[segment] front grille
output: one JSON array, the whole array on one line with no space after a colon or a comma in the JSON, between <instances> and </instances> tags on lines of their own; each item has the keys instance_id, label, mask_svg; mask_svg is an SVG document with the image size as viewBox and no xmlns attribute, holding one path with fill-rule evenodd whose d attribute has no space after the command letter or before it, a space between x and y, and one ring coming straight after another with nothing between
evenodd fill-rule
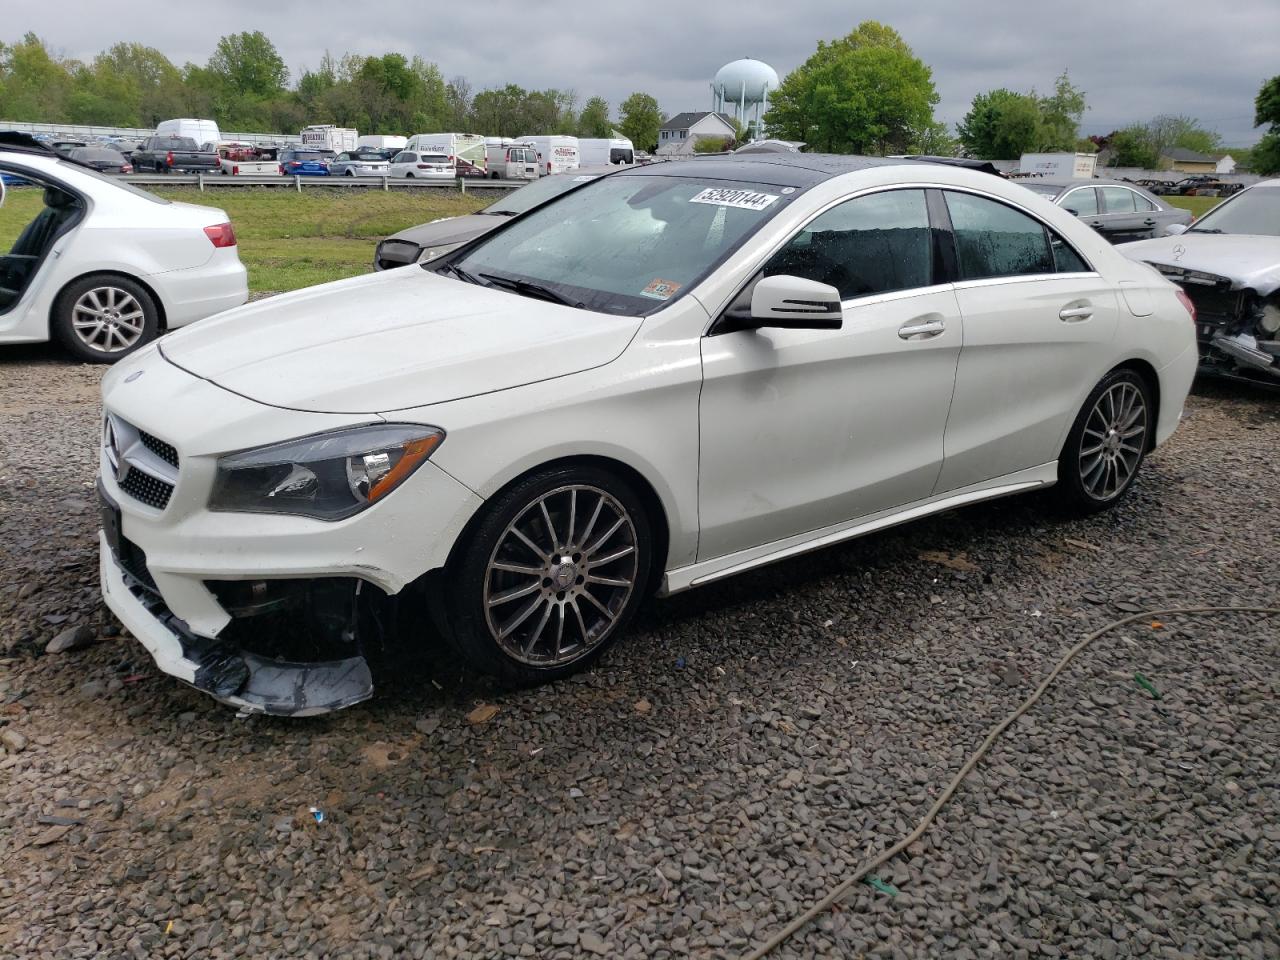
<instances>
[{"instance_id":1,"label":"front grille","mask_svg":"<svg viewBox=\"0 0 1280 960\"><path fill-rule=\"evenodd\" d=\"M179 468L179 458L176 448L146 432L139 430L138 435L140 440L145 447L166 462L175 468Z\"/></svg>"},{"instance_id":2,"label":"front grille","mask_svg":"<svg viewBox=\"0 0 1280 960\"><path fill-rule=\"evenodd\" d=\"M157 510L165 510L178 480L179 454L174 446L138 428L115 415L108 413L104 427L104 449L109 467L121 491L130 497Z\"/></svg>"},{"instance_id":3,"label":"front grille","mask_svg":"<svg viewBox=\"0 0 1280 960\"><path fill-rule=\"evenodd\" d=\"M119 486L122 491L136 500L161 511L167 506L173 491L173 485L143 472L136 468L130 468L123 480L119 481Z\"/></svg>"}]
</instances>

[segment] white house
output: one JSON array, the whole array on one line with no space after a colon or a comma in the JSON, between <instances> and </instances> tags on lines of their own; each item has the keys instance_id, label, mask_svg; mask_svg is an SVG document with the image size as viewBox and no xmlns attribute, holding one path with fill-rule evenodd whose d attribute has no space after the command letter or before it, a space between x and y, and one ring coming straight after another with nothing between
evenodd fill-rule
<instances>
[{"instance_id":1,"label":"white house","mask_svg":"<svg viewBox=\"0 0 1280 960\"><path fill-rule=\"evenodd\" d=\"M688 112L675 115L660 126L657 154L664 156L693 155L695 142L700 139L733 139L736 135L736 129L731 118L726 115L709 112Z\"/></svg>"},{"instance_id":2,"label":"white house","mask_svg":"<svg viewBox=\"0 0 1280 960\"><path fill-rule=\"evenodd\" d=\"M1230 154L1224 154L1217 159L1215 173L1222 175L1228 175L1235 172L1236 162Z\"/></svg>"}]
</instances>

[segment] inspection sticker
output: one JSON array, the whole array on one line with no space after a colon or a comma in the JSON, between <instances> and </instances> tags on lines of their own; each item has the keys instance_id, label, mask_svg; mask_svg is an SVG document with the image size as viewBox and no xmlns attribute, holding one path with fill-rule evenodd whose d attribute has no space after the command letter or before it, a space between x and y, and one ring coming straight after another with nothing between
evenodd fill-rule
<instances>
[{"instance_id":1,"label":"inspection sticker","mask_svg":"<svg viewBox=\"0 0 1280 960\"><path fill-rule=\"evenodd\" d=\"M778 196L746 190L727 188L708 188L691 198L689 202L740 208L759 211L764 209L776 201Z\"/></svg>"},{"instance_id":2,"label":"inspection sticker","mask_svg":"<svg viewBox=\"0 0 1280 960\"><path fill-rule=\"evenodd\" d=\"M654 279L640 292L644 296L661 300L667 300L680 288L681 284L676 282L660 279Z\"/></svg>"}]
</instances>

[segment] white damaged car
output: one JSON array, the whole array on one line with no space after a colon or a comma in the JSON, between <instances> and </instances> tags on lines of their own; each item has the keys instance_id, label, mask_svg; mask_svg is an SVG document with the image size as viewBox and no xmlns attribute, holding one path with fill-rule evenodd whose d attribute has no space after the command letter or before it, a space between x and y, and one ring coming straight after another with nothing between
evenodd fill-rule
<instances>
[{"instance_id":1,"label":"white damaged car","mask_svg":"<svg viewBox=\"0 0 1280 960\"><path fill-rule=\"evenodd\" d=\"M1202 373L1280 386L1280 178L1257 183L1226 200L1188 228L1177 230L1174 236L1123 245L1119 249L1128 257L1149 263L1185 290L1196 308Z\"/></svg>"},{"instance_id":2,"label":"white damaged car","mask_svg":"<svg viewBox=\"0 0 1280 960\"><path fill-rule=\"evenodd\" d=\"M368 656L398 630L399 644L424 638L433 619L467 662L515 682L547 682L584 668L623 634L641 602L960 505L1056 485L1063 501L1082 513L1108 509L1130 490L1146 454L1173 433L1197 364L1194 331L1184 293L1045 199L988 174L917 161L802 155L711 158L630 169L585 184L427 264L368 275L255 303L171 335L116 366L103 381L101 578L106 602L165 671L240 709L298 716L343 707L372 695Z\"/></svg>"}]
</instances>

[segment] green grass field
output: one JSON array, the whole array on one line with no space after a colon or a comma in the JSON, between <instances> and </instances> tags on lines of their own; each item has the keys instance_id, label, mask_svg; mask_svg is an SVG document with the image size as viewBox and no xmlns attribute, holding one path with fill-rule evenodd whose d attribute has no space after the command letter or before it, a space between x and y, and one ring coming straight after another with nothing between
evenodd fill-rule
<instances>
[{"instance_id":1,"label":"green grass field","mask_svg":"<svg viewBox=\"0 0 1280 960\"><path fill-rule=\"evenodd\" d=\"M306 188L303 192L271 187L239 187L204 191L182 188L157 188L154 193L171 200L217 207L227 212L236 232L242 261L248 269L250 290L281 292L370 272L377 241L406 227L445 217L471 213L495 201L502 194L488 191L464 196L454 191L343 189ZM23 228L42 208L41 194L31 189L10 189L0 215L0 250L8 250Z\"/></svg>"},{"instance_id":2,"label":"green grass field","mask_svg":"<svg viewBox=\"0 0 1280 960\"><path fill-rule=\"evenodd\" d=\"M376 243L381 239L404 228L443 217L472 213L497 199L498 194L462 194L455 192L307 188L303 192L271 187L244 187L199 191L195 187L157 188L156 194L172 200L217 207L227 212L234 226L240 246L240 256L248 270L250 291L286 291L369 272ZM37 190L10 189L4 208L0 208L0 250L8 250L25 225L38 214L43 202ZM1213 197L1169 197L1169 203L1191 210L1198 218L1220 201Z\"/></svg>"}]
</instances>

